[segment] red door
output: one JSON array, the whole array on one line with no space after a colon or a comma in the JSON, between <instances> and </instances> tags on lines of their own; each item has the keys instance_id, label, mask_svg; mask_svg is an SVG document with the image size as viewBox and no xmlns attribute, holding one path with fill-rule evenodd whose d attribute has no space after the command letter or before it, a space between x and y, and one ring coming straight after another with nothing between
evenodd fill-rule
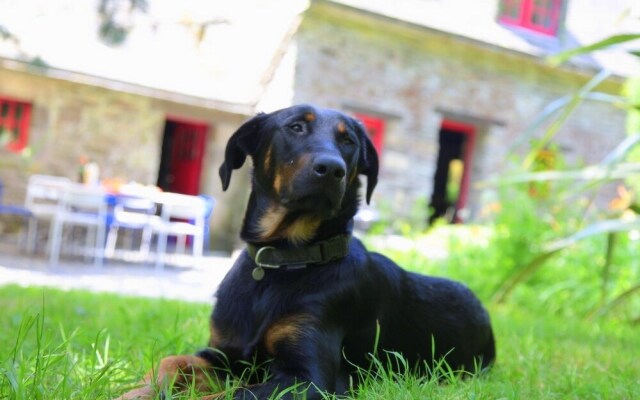
<instances>
[{"instance_id":1,"label":"red door","mask_svg":"<svg viewBox=\"0 0 640 400\"><path fill-rule=\"evenodd\" d=\"M357 113L355 115L363 124L377 152L380 157L382 156L382 150L384 138L385 128L385 120L374 116Z\"/></svg>"},{"instance_id":2,"label":"red door","mask_svg":"<svg viewBox=\"0 0 640 400\"><path fill-rule=\"evenodd\" d=\"M178 193L193 195L199 194L201 174L208 126L205 124L172 120L167 120L165 131L162 157L163 161L159 178L159 185L163 190Z\"/></svg>"}]
</instances>

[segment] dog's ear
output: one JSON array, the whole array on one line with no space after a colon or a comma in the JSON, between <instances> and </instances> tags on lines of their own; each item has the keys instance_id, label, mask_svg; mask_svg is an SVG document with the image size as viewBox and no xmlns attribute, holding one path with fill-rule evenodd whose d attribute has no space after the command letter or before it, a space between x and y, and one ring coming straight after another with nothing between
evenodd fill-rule
<instances>
[{"instance_id":1,"label":"dog's ear","mask_svg":"<svg viewBox=\"0 0 640 400\"><path fill-rule=\"evenodd\" d=\"M358 164L359 173L364 175L367 177L366 200L367 204L369 204L374 189L377 183L379 166L378 155L376 150L368 135L364 126L361 121L354 119L357 134L359 138L361 145Z\"/></svg>"},{"instance_id":2,"label":"dog's ear","mask_svg":"<svg viewBox=\"0 0 640 400\"><path fill-rule=\"evenodd\" d=\"M219 169L219 173L222 183L223 190L227 189L230 182L232 171L241 167L244 163L247 156L255 155L258 150L260 141L258 135L267 117L267 114L261 113L245 122L230 138L225 149L225 159Z\"/></svg>"}]
</instances>

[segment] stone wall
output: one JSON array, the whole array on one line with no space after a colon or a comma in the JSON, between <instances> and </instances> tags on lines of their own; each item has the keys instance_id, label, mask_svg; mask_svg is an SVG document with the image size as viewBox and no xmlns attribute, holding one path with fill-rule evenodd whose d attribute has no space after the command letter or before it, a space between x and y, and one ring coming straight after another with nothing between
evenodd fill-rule
<instances>
[{"instance_id":1,"label":"stone wall","mask_svg":"<svg viewBox=\"0 0 640 400\"><path fill-rule=\"evenodd\" d=\"M522 133L548 103L581 87L591 77L587 74L551 69L539 59L499 49L477 42L338 7L325 3L315 3L306 14L292 51L296 51L297 61L294 102L308 102L349 111L369 111L385 118L388 124L382 157L381 176L373 201L389 205L396 215L405 216L422 200L424 204L431 193L438 147L438 131L443 117L453 117L475 124L478 133L470 182L477 182L504 171L508 155ZM624 113L607 105L591 103L582 105L569 120L559 138L568 161L576 163L580 161L593 162L600 159L624 137ZM472 190L469 200L472 210L478 210L481 194ZM614 93L619 89L619 83L609 82L599 89ZM523 151L526 147L514 148Z\"/></svg>"},{"instance_id":2,"label":"stone wall","mask_svg":"<svg viewBox=\"0 0 640 400\"><path fill-rule=\"evenodd\" d=\"M156 177L164 115L148 98L16 71L0 69L0 95L15 98L31 103L33 108L29 139L29 150L20 155L0 149L0 176L8 188L16 189L8 192L6 200L22 201L28 176L32 174L45 174L66 176L75 180L78 173L78 161L81 156L86 156L100 165L102 176L119 177L144 183L153 182Z\"/></svg>"},{"instance_id":3,"label":"stone wall","mask_svg":"<svg viewBox=\"0 0 640 400\"><path fill-rule=\"evenodd\" d=\"M33 174L42 174L66 176L75 180L78 174L78 160L83 154L99 165L101 177L115 178L146 184L156 184L164 124L167 116L203 122L210 125L201 181L201 191L215 197L217 201L212 220L212 244L214 248L230 251L236 246L248 184L247 169L239 171L229 193L222 193L217 171L224 154L224 147L228 138L246 117L199 107L191 106L69 81L54 79L40 75L0 68L0 95L32 103L33 108L29 140L29 149L21 154L12 153L0 147L0 178L5 184L5 203L23 204L28 177Z\"/></svg>"}]
</instances>

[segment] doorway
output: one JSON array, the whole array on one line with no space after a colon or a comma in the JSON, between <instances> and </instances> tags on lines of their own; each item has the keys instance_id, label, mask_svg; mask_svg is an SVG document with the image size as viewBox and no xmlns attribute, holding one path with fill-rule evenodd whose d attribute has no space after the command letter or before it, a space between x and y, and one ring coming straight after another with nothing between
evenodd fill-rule
<instances>
[{"instance_id":1,"label":"doorway","mask_svg":"<svg viewBox=\"0 0 640 400\"><path fill-rule=\"evenodd\" d=\"M450 223L462 223L463 219L460 212L466 205L468 194L475 134L476 129L473 125L451 120L444 120L441 125L438 136L439 148L436 169L433 182L433 190L429 206L430 213L429 218L429 225L441 218Z\"/></svg>"},{"instance_id":2,"label":"doorway","mask_svg":"<svg viewBox=\"0 0 640 400\"><path fill-rule=\"evenodd\" d=\"M382 152L383 146L386 127L386 121L382 118L368 114L358 113L353 114L361 121L364 126L369 137L380 158L382 157Z\"/></svg>"},{"instance_id":3,"label":"doorway","mask_svg":"<svg viewBox=\"0 0 640 400\"><path fill-rule=\"evenodd\" d=\"M168 118L165 123L163 137L160 163L157 184L163 191L194 195L200 194L200 181L207 134L209 128L207 124Z\"/></svg>"}]
</instances>

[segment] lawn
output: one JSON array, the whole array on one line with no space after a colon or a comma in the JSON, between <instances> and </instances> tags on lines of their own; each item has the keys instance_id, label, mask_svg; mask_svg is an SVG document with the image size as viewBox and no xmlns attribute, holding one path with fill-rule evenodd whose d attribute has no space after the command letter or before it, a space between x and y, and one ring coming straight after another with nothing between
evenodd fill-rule
<instances>
[{"instance_id":1,"label":"lawn","mask_svg":"<svg viewBox=\"0 0 640 400\"><path fill-rule=\"evenodd\" d=\"M174 301L154 300L75 291L69 292L47 289L10 287L0 287L0 399L107 399L115 397L132 384L156 361L166 355L193 352L207 341L209 306ZM637 329L627 323L603 318L590 323L580 318L560 317L511 305L489 306L498 343L498 362L488 374L472 379L451 378L447 384L413 376L384 376L374 379L353 396L359 399L420 399L424 398L467 399L627 399L640 398L640 365L638 358L640 339Z\"/></svg>"}]
</instances>

